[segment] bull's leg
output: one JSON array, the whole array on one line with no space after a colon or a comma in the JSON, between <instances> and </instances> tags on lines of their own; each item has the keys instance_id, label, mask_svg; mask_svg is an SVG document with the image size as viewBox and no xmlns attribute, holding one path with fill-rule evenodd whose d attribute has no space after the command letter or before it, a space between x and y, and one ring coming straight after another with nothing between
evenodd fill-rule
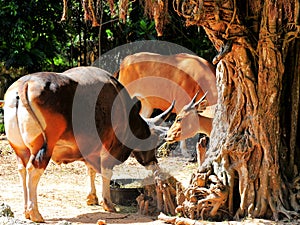
<instances>
[{"instance_id":1,"label":"bull's leg","mask_svg":"<svg viewBox=\"0 0 300 225\"><path fill-rule=\"evenodd\" d=\"M102 183L102 194L103 200L102 205L104 209L105 210L111 212L116 212L116 210L111 200L110 189L110 183L112 175L112 169L108 168L101 167Z\"/></svg>"},{"instance_id":2,"label":"bull's leg","mask_svg":"<svg viewBox=\"0 0 300 225\"><path fill-rule=\"evenodd\" d=\"M26 169L28 177L27 181L28 195L28 202L27 211L31 220L35 222L44 222L44 220L40 213L39 213L37 201L37 186L41 176L43 174L44 170L43 168L39 169L40 168L35 168L33 164L32 163L34 156L32 155L30 160L26 167Z\"/></svg>"},{"instance_id":3,"label":"bull's leg","mask_svg":"<svg viewBox=\"0 0 300 225\"><path fill-rule=\"evenodd\" d=\"M23 164L22 162L19 162L18 166L18 170L20 178L20 181L23 188L24 202L24 214L26 219L30 219L30 218L29 214L27 210L28 196L26 181L26 169Z\"/></svg>"},{"instance_id":4,"label":"bull's leg","mask_svg":"<svg viewBox=\"0 0 300 225\"><path fill-rule=\"evenodd\" d=\"M95 179L96 175L96 171L90 166L86 164L87 168L87 172L89 179L89 186L90 188L89 193L87 197L87 205L97 205L99 204L98 199L96 194Z\"/></svg>"}]
</instances>

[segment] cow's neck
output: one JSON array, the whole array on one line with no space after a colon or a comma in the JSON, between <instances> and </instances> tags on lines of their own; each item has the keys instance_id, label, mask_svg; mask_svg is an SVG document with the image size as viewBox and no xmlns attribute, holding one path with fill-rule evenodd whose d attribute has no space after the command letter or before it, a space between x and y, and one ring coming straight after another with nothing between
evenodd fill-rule
<instances>
[{"instance_id":1,"label":"cow's neck","mask_svg":"<svg viewBox=\"0 0 300 225\"><path fill-rule=\"evenodd\" d=\"M207 135L207 136L211 136L210 135L212 128L212 120L214 119L206 117L201 115L197 115L199 116L199 133L203 133Z\"/></svg>"}]
</instances>

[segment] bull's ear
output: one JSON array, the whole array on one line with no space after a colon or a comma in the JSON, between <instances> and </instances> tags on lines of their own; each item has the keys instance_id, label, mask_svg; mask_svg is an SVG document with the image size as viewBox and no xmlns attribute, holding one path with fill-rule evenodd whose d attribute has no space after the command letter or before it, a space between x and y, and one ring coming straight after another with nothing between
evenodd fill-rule
<instances>
[{"instance_id":1,"label":"bull's ear","mask_svg":"<svg viewBox=\"0 0 300 225\"><path fill-rule=\"evenodd\" d=\"M140 101L135 95L132 99L134 103L134 107L136 107L138 111L139 113L142 107L141 101Z\"/></svg>"},{"instance_id":2,"label":"bull's ear","mask_svg":"<svg viewBox=\"0 0 300 225\"><path fill-rule=\"evenodd\" d=\"M151 121L154 125L158 126L168 118L171 114L175 104L175 100L174 99L172 103L169 107L169 108L160 114L153 118L148 119L148 121Z\"/></svg>"}]
</instances>

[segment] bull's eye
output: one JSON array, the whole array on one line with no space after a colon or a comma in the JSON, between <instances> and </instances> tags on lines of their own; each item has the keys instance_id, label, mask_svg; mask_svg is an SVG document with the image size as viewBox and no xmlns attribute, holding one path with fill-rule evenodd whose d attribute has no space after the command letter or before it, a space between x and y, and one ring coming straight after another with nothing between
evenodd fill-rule
<instances>
[{"instance_id":1,"label":"bull's eye","mask_svg":"<svg viewBox=\"0 0 300 225\"><path fill-rule=\"evenodd\" d=\"M182 120L182 118L180 117L176 119L176 122L181 122Z\"/></svg>"}]
</instances>

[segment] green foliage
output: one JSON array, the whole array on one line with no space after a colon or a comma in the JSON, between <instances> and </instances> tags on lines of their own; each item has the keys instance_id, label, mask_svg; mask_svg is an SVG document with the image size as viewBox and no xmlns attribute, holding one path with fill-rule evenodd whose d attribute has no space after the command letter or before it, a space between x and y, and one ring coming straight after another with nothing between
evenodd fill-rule
<instances>
[{"instance_id":1,"label":"green foliage","mask_svg":"<svg viewBox=\"0 0 300 225\"><path fill-rule=\"evenodd\" d=\"M2 123L0 123L0 132L1 134L5 133L5 131L4 124Z\"/></svg>"},{"instance_id":2,"label":"green foliage","mask_svg":"<svg viewBox=\"0 0 300 225\"><path fill-rule=\"evenodd\" d=\"M109 40L113 40L114 36L112 31L110 29L106 29L106 33L108 41Z\"/></svg>"},{"instance_id":3,"label":"green foliage","mask_svg":"<svg viewBox=\"0 0 300 225\"><path fill-rule=\"evenodd\" d=\"M17 0L1 0L0 3L0 25L2 28L2 32L0 38L0 61L4 61L7 68L14 67L14 68L25 67L30 72L41 70L44 68L49 68L53 63L54 58L61 54L62 47L65 41L66 34L59 23L61 10L59 1L45 1L31 0L27 1Z\"/></svg>"},{"instance_id":4,"label":"green foliage","mask_svg":"<svg viewBox=\"0 0 300 225\"><path fill-rule=\"evenodd\" d=\"M163 40L167 40L185 47L190 50L197 54L198 56L202 57L211 62L213 58L217 53L215 49L202 27L192 26L187 27L184 20L180 17L174 11L170 11L170 23L165 27Z\"/></svg>"},{"instance_id":5,"label":"green foliage","mask_svg":"<svg viewBox=\"0 0 300 225\"><path fill-rule=\"evenodd\" d=\"M103 5L97 7L97 15L100 21L101 16L103 24L101 29L98 27L92 28L90 22L85 22L83 18L83 9L80 1L74 0L69 0L68 3L67 21L61 22L63 0L46 1L38 0L0 0L0 24L1 28L0 43L0 66L3 61L6 68L22 68L22 71L30 72L50 70L61 71L69 67L76 66L79 60L83 66L82 58L86 58L87 53L92 51L97 55L98 43L101 42L101 53L104 53L118 46L131 42L139 40L152 40L157 39L154 21L146 17L139 1L133 1L129 3L129 7L130 15L126 17L126 24L118 20L118 8L115 9L117 15L112 15L109 9L107 2L103 0ZM215 54L214 49L204 32L196 27L186 27L183 20L174 12L172 12L172 5L170 2L170 22L165 28L164 35L161 40L172 42L183 46L198 54L200 56L209 60L213 58ZM85 53L85 57L81 56Z\"/></svg>"},{"instance_id":6,"label":"green foliage","mask_svg":"<svg viewBox=\"0 0 300 225\"><path fill-rule=\"evenodd\" d=\"M154 21L150 20L142 19L141 20L137 22L136 27L136 33L138 37L138 39L146 39L155 40L156 38L156 34L155 25Z\"/></svg>"}]
</instances>

